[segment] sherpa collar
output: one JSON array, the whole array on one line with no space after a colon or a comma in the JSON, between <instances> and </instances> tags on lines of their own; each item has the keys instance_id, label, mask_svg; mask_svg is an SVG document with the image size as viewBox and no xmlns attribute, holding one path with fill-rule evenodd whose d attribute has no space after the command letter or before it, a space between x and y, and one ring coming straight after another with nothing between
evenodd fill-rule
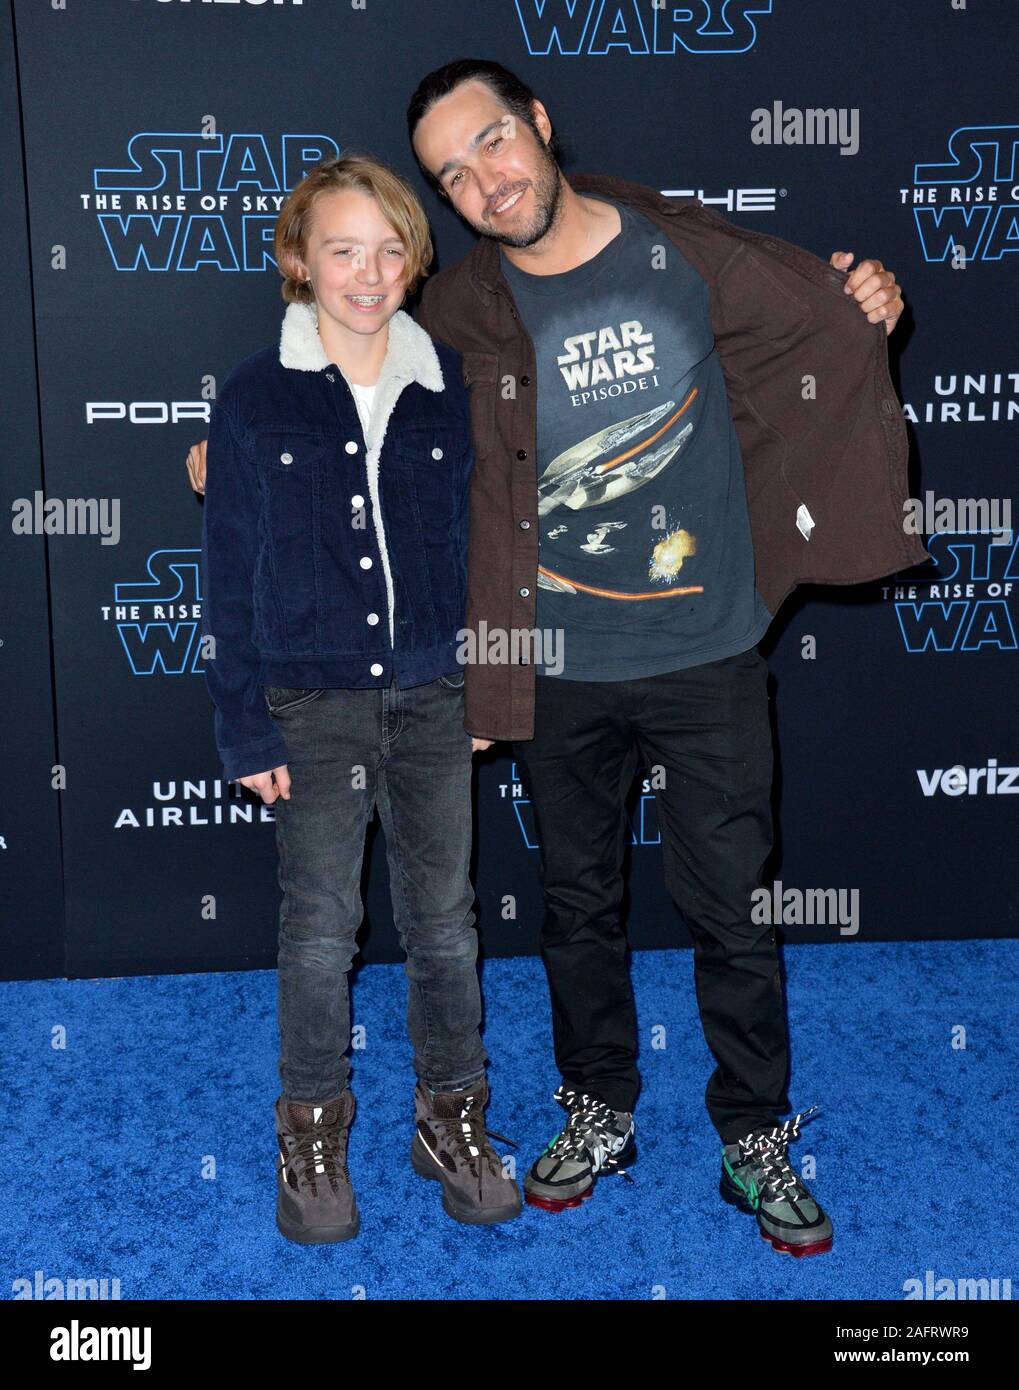
<instances>
[{"instance_id":1,"label":"sherpa collar","mask_svg":"<svg viewBox=\"0 0 1019 1390\"><path fill-rule=\"evenodd\" d=\"M440 363L430 336L401 308L389 320L387 352L377 386L382 387L384 379L391 378L402 383L414 380L433 392L443 391L443 379ZM318 333L318 317L316 304L290 303L285 311L280 338L279 359L284 367L305 371L318 371L331 364ZM377 389L377 398L385 394Z\"/></svg>"}]
</instances>

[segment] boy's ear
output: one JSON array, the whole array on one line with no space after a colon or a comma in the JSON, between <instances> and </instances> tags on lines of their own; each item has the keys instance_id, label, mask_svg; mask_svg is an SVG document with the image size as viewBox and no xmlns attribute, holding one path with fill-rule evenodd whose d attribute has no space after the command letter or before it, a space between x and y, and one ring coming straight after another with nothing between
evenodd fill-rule
<instances>
[{"instance_id":1,"label":"boy's ear","mask_svg":"<svg viewBox=\"0 0 1019 1390\"><path fill-rule=\"evenodd\" d=\"M288 279L303 280L307 278L307 271L299 257L288 249L281 253L279 265L281 270Z\"/></svg>"}]
</instances>

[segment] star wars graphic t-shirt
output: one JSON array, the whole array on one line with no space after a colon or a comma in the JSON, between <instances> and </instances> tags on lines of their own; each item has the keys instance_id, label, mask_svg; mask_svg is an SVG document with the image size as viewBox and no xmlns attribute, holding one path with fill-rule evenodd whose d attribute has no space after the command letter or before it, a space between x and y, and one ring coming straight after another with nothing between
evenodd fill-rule
<instances>
[{"instance_id":1,"label":"star wars graphic t-shirt","mask_svg":"<svg viewBox=\"0 0 1019 1390\"><path fill-rule=\"evenodd\" d=\"M757 589L742 460L711 327L708 285L675 246L642 214L613 199L600 199L618 208L622 230L595 257L565 273L543 276L523 272L502 255L502 270L536 351L537 399L539 564L535 627L545 634L535 667L538 673L585 680L637 679L736 655L757 643L772 619Z\"/></svg>"}]
</instances>

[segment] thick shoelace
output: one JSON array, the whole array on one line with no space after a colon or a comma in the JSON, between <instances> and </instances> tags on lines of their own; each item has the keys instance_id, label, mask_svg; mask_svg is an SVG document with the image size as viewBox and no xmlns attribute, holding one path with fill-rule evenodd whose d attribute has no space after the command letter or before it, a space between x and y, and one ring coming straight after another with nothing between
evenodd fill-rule
<instances>
[{"instance_id":1,"label":"thick shoelace","mask_svg":"<svg viewBox=\"0 0 1019 1390\"><path fill-rule=\"evenodd\" d=\"M561 1085L551 1098L568 1109L567 1125L545 1152L553 1158L579 1160L592 1157L591 1140L595 1141L604 1154L599 1167L600 1172L620 1172L628 1176L617 1155L611 1152L611 1144L618 1143L620 1136L614 1130L615 1112L605 1103L584 1093L580 1094Z\"/></svg>"},{"instance_id":2,"label":"thick shoelace","mask_svg":"<svg viewBox=\"0 0 1019 1390\"><path fill-rule=\"evenodd\" d=\"M333 1129L317 1127L306 1132L288 1133L287 1137L294 1139L296 1144L288 1163L296 1172L299 1184L302 1178L316 1187L321 1178L335 1185L332 1179L343 1180L348 1178L348 1173L341 1149L341 1138Z\"/></svg>"},{"instance_id":3,"label":"thick shoelace","mask_svg":"<svg viewBox=\"0 0 1019 1390\"><path fill-rule=\"evenodd\" d=\"M762 1197L766 1200L786 1200L806 1190L799 1177L788 1163L787 1145L798 1137L801 1123L820 1108L814 1105L771 1130L755 1131L738 1142L741 1162L758 1160L762 1171Z\"/></svg>"},{"instance_id":4,"label":"thick shoelace","mask_svg":"<svg viewBox=\"0 0 1019 1390\"><path fill-rule=\"evenodd\" d=\"M459 1116L443 1117L430 1116L431 1123L441 1125L444 1135L452 1142L457 1156L467 1163L473 1175L478 1176L477 1160L484 1155L491 1171L501 1170L501 1160L489 1141L493 1137L516 1148L516 1142L495 1132L487 1129L483 1110L474 1110L476 1097L468 1097Z\"/></svg>"}]
</instances>

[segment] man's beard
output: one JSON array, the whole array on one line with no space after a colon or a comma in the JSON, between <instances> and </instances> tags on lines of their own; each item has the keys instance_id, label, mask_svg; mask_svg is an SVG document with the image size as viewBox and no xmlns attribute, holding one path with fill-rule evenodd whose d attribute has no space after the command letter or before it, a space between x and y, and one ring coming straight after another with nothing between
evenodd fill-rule
<instances>
[{"instance_id":1,"label":"man's beard","mask_svg":"<svg viewBox=\"0 0 1019 1390\"><path fill-rule=\"evenodd\" d=\"M558 165L549 153L546 145L541 141L540 166L537 177L532 185L535 197L535 210L530 223L520 230L513 232L497 230L487 221L472 226L479 234L505 245L519 248L531 246L543 238L560 218L562 206L562 192ZM501 198L512 196L512 192Z\"/></svg>"}]
</instances>

